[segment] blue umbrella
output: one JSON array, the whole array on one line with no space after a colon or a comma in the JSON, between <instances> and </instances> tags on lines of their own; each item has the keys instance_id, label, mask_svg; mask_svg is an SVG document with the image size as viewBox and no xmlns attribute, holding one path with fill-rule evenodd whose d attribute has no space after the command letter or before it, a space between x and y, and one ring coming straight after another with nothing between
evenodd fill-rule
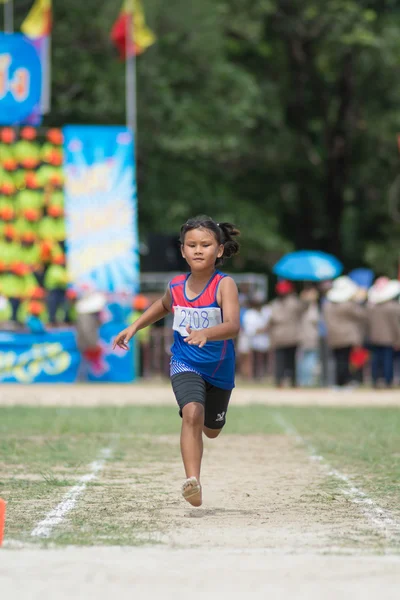
<instances>
[{"instance_id":1,"label":"blue umbrella","mask_svg":"<svg viewBox=\"0 0 400 600\"><path fill-rule=\"evenodd\" d=\"M374 273L371 269L365 268L358 268L351 271L348 275L358 286L366 289L370 288L372 284L375 277Z\"/></svg>"},{"instance_id":2,"label":"blue umbrella","mask_svg":"<svg viewBox=\"0 0 400 600\"><path fill-rule=\"evenodd\" d=\"M304 250L290 253L281 258L273 267L273 272L280 277L291 280L320 281L336 278L343 270L343 266L339 260L332 255L319 251L308 251Z\"/></svg>"}]
</instances>

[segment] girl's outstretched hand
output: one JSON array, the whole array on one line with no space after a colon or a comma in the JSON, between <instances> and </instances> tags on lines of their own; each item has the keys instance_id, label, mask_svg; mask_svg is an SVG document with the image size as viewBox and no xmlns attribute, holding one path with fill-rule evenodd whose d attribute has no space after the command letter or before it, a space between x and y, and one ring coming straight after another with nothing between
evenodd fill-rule
<instances>
[{"instance_id":1,"label":"girl's outstretched hand","mask_svg":"<svg viewBox=\"0 0 400 600\"><path fill-rule=\"evenodd\" d=\"M190 345L196 345L202 348L206 344L207 340L206 330L197 330L193 331L188 324L186 328L189 335L184 338L184 342L188 343Z\"/></svg>"},{"instance_id":2,"label":"girl's outstretched hand","mask_svg":"<svg viewBox=\"0 0 400 600\"><path fill-rule=\"evenodd\" d=\"M114 351L117 346L122 349L127 350L129 349L128 343L133 336L135 332L134 331L130 326L119 333L114 340L113 345L113 349Z\"/></svg>"}]
</instances>

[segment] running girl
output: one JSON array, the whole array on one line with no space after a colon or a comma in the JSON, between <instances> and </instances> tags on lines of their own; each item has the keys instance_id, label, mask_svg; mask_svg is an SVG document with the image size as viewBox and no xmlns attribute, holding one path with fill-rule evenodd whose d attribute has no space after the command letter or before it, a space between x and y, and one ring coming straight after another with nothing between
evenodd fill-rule
<instances>
[{"instance_id":1,"label":"running girl","mask_svg":"<svg viewBox=\"0 0 400 600\"><path fill-rule=\"evenodd\" d=\"M190 273L177 276L171 280L163 297L158 300L133 324L118 334L113 345L127 350L129 341L138 331L162 318L169 312L174 312L174 340L170 367L171 381L182 419L181 440L180 444L186 479L182 487L182 495L192 506L200 506L202 502L202 490L200 482L200 474L203 449L203 432L209 438L216 438L225 424L228 405L234 384L235 358L233 340L239 332L239 311L238 290L233 279L217 270L216 266L239 251L239 243L233 238L240 233L232 223L217 223L207 216L200 216L189 220L180 228L181 251L190 268Z\"/></svg>"}]
</instances>

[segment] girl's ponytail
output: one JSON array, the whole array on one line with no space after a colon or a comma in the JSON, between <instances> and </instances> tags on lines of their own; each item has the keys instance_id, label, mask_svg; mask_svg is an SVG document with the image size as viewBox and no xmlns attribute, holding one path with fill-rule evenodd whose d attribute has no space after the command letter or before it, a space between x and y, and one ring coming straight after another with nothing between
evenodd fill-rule
<instances>
[{"instance_id":1,"label":"girl's ponytail","mask_svg":"<svg viewBox=\"0 0 400 600\"><path fill-rule=\"evenodd\" d=\"M222 238L221 242L224 246L224 252L222 257L217 260L217 264L222 264L224 258L229 258L233 256L239 252L240 247L238 242L233 237L240 235L240 231L231 223L227 222L223 222L217 224L220 229L222 233Z\"/></svg>"}]
</instances>

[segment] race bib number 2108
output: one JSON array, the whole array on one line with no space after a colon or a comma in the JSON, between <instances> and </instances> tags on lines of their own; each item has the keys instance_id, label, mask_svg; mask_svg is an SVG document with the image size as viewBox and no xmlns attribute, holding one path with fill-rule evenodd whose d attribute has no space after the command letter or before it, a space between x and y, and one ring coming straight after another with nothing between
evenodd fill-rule
<instances>
[{"instance_id":1,"label":"race bib number 2108","mask_svg":"<svg viewBox=\"0 0 400 600\"><path fill-rule=\"evenodd\" d=\"M222 323L221 309L217 307L201 308L184 307L176 306L174 308L174 314L173 329L178 332L185 338L188 334L186 327L188 326L194 330L207 329L211 327Z\"/></svg>"}]
</instances>

